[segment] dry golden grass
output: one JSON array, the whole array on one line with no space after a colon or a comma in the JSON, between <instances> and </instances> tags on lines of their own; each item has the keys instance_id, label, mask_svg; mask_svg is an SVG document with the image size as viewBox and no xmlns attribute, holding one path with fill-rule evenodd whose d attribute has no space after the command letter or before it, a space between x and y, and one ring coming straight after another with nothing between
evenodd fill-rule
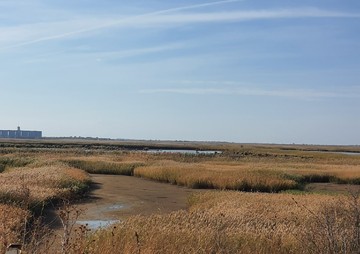
<instances>
[{"instance_id":1,"label":"dry golden grass","mask_svg":"<svg viewBox=\"0 0 360 254\"><path fill-rule=\"evenodd\" d=\"M155 215L147 217L133 217L106 230L100 231L89 240L86 251L90 253L217 253L331 253L346 253L356 253L355 246L350 246L354 227L340 228L338 221L342 221L344 226L353 219L337 212L335 216L337 221L326 223L333 214L323 208L338 207L344 207L351 208L352 202L347 203L345 197L332 197L321 195L260 194L260 193L220 192L209 192L192 197L190 211L180 211L165 215ZM340 246L343 236L347 236L346 249L341 252L335 245L329 247L327 239L328 233L327 226L333 227L331 233L338 233L332 240ZM308 238L312 238L315 242L311 242ZM345 201L339 205L339 201Z\"/></svg>"},{"instance_id":2,"label":"dry golden grass","mask_svg":"<svg viewBox=\"0 0 360 254\"><path fill-rule=\"evenodd\" d=\"M57 161L63 161L74 167L85 170L90 173L135 175L141 177L196 188L211 188L237 190L275 192L290 189L301 189L307 182L330 182L360 184L360 156L349 156L338 154L322 154L324 153L273 149L266 147L256 148L247 146L246 150L228 151L221 155L159 154L140 152L119 151L99 152L90 151L82 152L77 151L70 154L66 149L62 152L52 152L47 150L42 153L33 154L39 166L44 165L51 165ZM31 157L30 152L26 156Z\"/></svg>"},{"instance_id":3,"label":"dry golden grass","mask_svg":"<svg viewBox=\"0 0 360 254\"><path fill-rule=\"evenodd\" d=\"M327 182L360 184L360 156L349 156L340 154L315 152L296 150L288 150L289 147L282 148L278 146L247 146L233 146L232 150L226 151L220 155L158 154L140 152L118 151L100 151L88 150L84 151L67 149L54 152L48 149L41 152L25 153L27 158L37 158L35 163L39 166L52 164L57 161L64 161L73 166L83 169L91 173L120 174L134 175L155 180L197 188L212 188L238 190L274 192L286 189L302 188L307 182Z\"/></svg>"},{"instance_id":4,"label":"dry golden grass","mask_svg":"<svg viewBox=\"0 0 360 254\"><path fill-rule=\"evenodd\" d=\"M64 198L75 192L80 191L81 188L85 187L89 179L88 175L80 170L59 164L57 165L47 166L32 168L34 167L28 167L14 168L0 174L0 197L3 202L12 203L12 202L16 203L26 201L28 204L33 205L41 204L55 198Z\"/></svg>"},{"instance_id":5,"label":"dry golden grass","mask_svg":"<svg viewBox=\"0 0 360 254\"><path fill-rule=\"evenodd\" d=\"M224 189L248 191L254 191L277 192L283 190L296 188L297 183L293 180L282 178L280 172L275 170L265 170L261 167L257 168L250 167L247 165L238 165L238 166L222 164L223 165L214 165L207 163L185 163L170 161L162 161L151 166L136 168L134 174L137 176L174 184L182 185L192 188L207 188Z\"/></svg>"},{"instance_id":6,"label":"dry golden grass","mask_svg":"<svg viewBox=\"0 0 360 254\"><path fill-rule=\"evenodd\" d=\"M30 213L27 211L18 207L13 206L9 205L0 205L0 253L4 253L7 246L11 243L21 242L21 238L25 221L29 217Z\"/></svg>"},{"instance_id":7,"label":"dry golden grass","mask_svg":"<svg viewBox=\"0 0 360 254\"><path fill-rule=\"evenodd\" d=\"M59 163L40 162L38 159L37 162L24 167L9 167L9 162L4 172L0 174L0 203L0 221L0 253L5 253L6 246L10 243L24 243L29 244L29 241L34 244L47 241L43 239L39 239L48 232L42 232L44 226L39 224L34 214L38 214L50 201L66 199L70 199L87 189L90 179L87 173L79 169L69 167L65 164Z\"/></svg>"},{"instance_id":8,"label":"dry golden grass","mask_svg":"<svg viewBox=\"0 0 360 254\"><path fill-rule=\"evenodd\" d=\"M93 151L77 149L63 149L53 150L40 148L5 151L9 154L1 157L0 166L0 191L1 200L6 203L14 203L23 208L0 205L0 215L8 215L6 224L4 219L0 233L4 244L18 239L23 219L27 218L29 203L40 204L52 199L67 198L86 186L89 178L81 169L74 169L71 165L95 173L103 173L122 174L128 170L140 177L196 188L209 188L254 191L277 192L282 190L299 188L307 182L326 181L360 184L360 156L351 156L288 150L266 147L234 146L232 150L226 151L222 155L208 156L170 154L150 154L138 152L116 151ZM81 244L85 253L330 253L353 253L357 243L353 236L360 232L352 218L360 218L359 199L352 203L340 196L245 193L229 191L212 191L192 198L189 211L180 211L166 215L155 215L147 217L132 217L110 229L99 232Z\"/></svg>"},{"instance_id":9,"label":"dry golden grass","mask_svg":"<svg viewBox=\"0 0 360 254\"><path fill-rule=\"evenodd\" d=\"M350 165L341 159L342 164L337 161L321 160L313 162L293 161L290 162L285 159L278 159L270 158L266 160L262 158L261 160L257 161L252 158L244 161L226 160L221 161L217 158L216 160L209 160L201 162L182 162L170 160L162 160L150 162L147 166L135 168L134 175L137 176L159 181L172 183L194 188L210 188L249 191L276 192L283 190L302 188L302 186L308 182L327 182L350 183L360 184L360 164L355 164L353 160Z\"/></svg>"},{"instance_id":10,"label":"dry golden grass","mask_svg":"<svg viewBox=\"0 0 360 254\"><path fill-rule=\"evenodd\" d=\"M314 165L312 168L306 167L284 171L285 173L307 177L307 178L312 177L316 178L327 177L331 180L335 182L344 183L349 183L360 184L360 165Z\"/></svg>"},{"instance_id":11,"label":"dry golden grass","mask_svg":"<svg viewBox=\"0 0 360 254\"><path fill-rule=\"evenodd\" d=\"M69 160L65 160L64 162L73 167L75 167L84 170L89 173L98 174L106 174L121 175L125 175L132 176L136 167L143 165L142 163L135 161L117 162L109 161L95 160L92 157L90 161L89 159L83 160L75 159Z\"/></svg>"}]
</instances>

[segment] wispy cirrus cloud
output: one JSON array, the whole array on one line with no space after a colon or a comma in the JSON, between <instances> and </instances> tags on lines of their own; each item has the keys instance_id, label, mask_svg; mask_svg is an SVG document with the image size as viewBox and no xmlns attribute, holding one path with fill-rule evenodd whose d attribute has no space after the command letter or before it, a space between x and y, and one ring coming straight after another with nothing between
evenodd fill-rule
<instances>
[{"instance_id":1,"label":"wispy cirrus cloud","mask_svg":"<svg viewBox=\"0 0 360 254\"><path fill-rule=\"evenodd\" d=\"M155 46L151 47L136 48L125 50L115 51L103 52L99 52L85 53L86 58L87 57L92 57L96 59L99 62L111 60L119 60L119 59L135 57L140 56L154 54L158 53L171 51L185 48L189 47L189 45L184 43L174 43L172 44Z\"/></svg>"},{"instance_id":2,"label":"wispy cirrus cloud","mask_svg":"<svg viewBox=\"0 0 360 254\"><path fill-rule=\"evenodd\" d=\"M153 47L138 48L127 50L117 51L105 52L101 52L97 53L97 52L92 53L92 54L102 58L124 58L137 56L168 51L185 48L190 46L183 43L174 43L172 44L155 46Z\"/></svg>"},{"instance_id":3,"label":"wispy cirrus cloud","mask_svg":"<svg viewBox=\"0 0 360 254\"><path fill-rule=\"evenodd\" d=\"M212 87L204 88L193 87L191 88L171 88L149 89L143 89L139 91L139 93L146 94L172 94L195 95L222 95L249 96L272 97L278 97L300 99L318 99L325 98L323 99L340 98L360 98L360 93L352 91L327 91L307 89L275 89L253 88L246 87L234 88L216 88Z\"/></svg>"},{"instance_id":4,"label":"wispy cirrus cloud","mask_svg":"<svg viewBox=\"0 0 360 254\"><path fill-rule=\"evenodd\" d=\"M183 23L190 23L213 22L235 22L268 19L285 19L308 18L360 18L360 13L349 13L330 11L313 8L305 8L303 9L288 9L266 10L233 11L220 12L198 13L191 13L167 15L161 15L154 17L146 23L147 25L156 24ZM142 24L143 20L139 20L133 24Z\"/></svg>"},{"instance_id":5,"label":"wispy cirrus cloud","mask_svg":"<svg viewBox=\"0 0 360 254\"><path fill-rule=\"evenodd\" d=\"M237 2L240 0L229 0L227 1L220 1L161 10L138 15L118 17L106 18L99 17L95 18L78 18L75 20L68 20L52 22L29 24L14 26L0 27L0 50L19 47L49 41L67 39L76 37L87 36L92 33L99 33L110 29L156 27L202 23L239 22L258 20L275 19L315 18L360 18L360 13L353 13L324 10L313 8L281 9L267 10L254 10L213 12L180 13L187 10L204 8L210 6Z\"/></svg>"},{"instance_id":6,"label":"wispy cirrus cloud","mask_svg":"<svg viewBox=\"0 0 360 254\"><path fill-rule=\"evenodd\" d=\"M245 1L243 0L225 0L213 2L191 5L155 11L143 14L123 17L119 18L100 18L96 19L92 18L91 19L87 18L61 21L20 25L18 26L0 27L0 42L6 42L6 37L11 44L9 45L0 46L0 50L15 48L47 41L69 38L92 32L100 31L104 29L108 29L114 27L127 27L142 24L149 24L149 20L156 16L182 11L207 7L217 5ZM54 33L54 31L59 31L61 32Z\"/></svg>"},{"instance_id":7,"label":"wispy cirrus cloud","mask_svg":"<svg viewBox=\"0 0 360 254\"><path fill-rule=\"evenodd\" d=\"M98 62L101 62L111 60L117 60L121 59L153 54L181 49L187 48L192 45L181 43L172 43L174 44L161 45L150 47L134 48L125 50L113 51L96 51L92 52L92 51L88 52L88 50L80 51L75 53L71 53L71 56L75 56L75 57L79 58L83 57L89 59L94 59ZM41 55L37 57L29 59L24 61L25 64L30 64L42 62L49 62L53 61L54 57L60 55L64 57L71 52L65 50L53 53Z\"/></svg>"}]
</instances>

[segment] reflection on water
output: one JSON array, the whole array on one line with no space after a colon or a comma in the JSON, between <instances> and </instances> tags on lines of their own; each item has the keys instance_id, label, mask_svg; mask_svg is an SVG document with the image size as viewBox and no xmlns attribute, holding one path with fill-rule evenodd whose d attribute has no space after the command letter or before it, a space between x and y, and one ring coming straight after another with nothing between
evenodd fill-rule
<instances>
[{"instance_id":1,"label":"reflection on water","mask_svg":"<svg viewBox=\"0 0 360 254\"><path fill-rule=\"evenodd\" d=\"M313 151L311 152L315 152L327 154L338 154L347 155L356 156L360 156L360 152L344 152L328 151Z\"/></svg>"},{"instance_id":2,"label":"reflection on water","mask_svg":"<svg viewBox=\"0 0 360 254\"><path fill-rule=\"evenodd\" d=\"M115 223L119 222L119 220L84 220L82 221L78 221L75 223L82 225L87 226L88 229L94 230L107 227Z\"/></svg>"},{"instance_id":3,"label":"reflection on water","mask_svg":"<svg viewBox=\"0 0 360 254\"><path fill-rule=\"evenodd\" d=\"M99 207L95 210L99 213L97 217L102 219L86 220L80 220L76 221L76 224L87 226L88 229L92 230L96 230L98 229L107 227L111 225L120 221L121 220L117 220L104 218L104 212L115 211L123 209L126 207L124 204L116 203L111 204L105 207Z\"/></svg>"},{"instance_id":4,"label":"reflection on water","mask_svg":"<svg viewBox=\"0 0 360 254\"><path fill-rule=\"evenodd\" d=\"M115 204L111 206L109 206L107 210L119 210L125 208L125 206L121 204Z\"/></svg>"},{"instance_id":5,"label":"reflection on water","mask_svg":"<svg viewBox=\"0 0 360 254\"><path fill-rule=\"evenodd\" d=\"M350 155L355 156L353 155L358 156L360 155L360 153L354 152L338 152L339 154Z\"/></svg>"},{"instance_id":6,"label":"reflection on water","mask_svg":"<svg viewBox=\"0 0 360 254\"><path fill-rule=\"evenodd\" d=\"M172 149L148 149L150 150L146 150L146 152L153 153L173 153L190 154L194 154L211 155L223 153L221 151L207 150L194 150Z\"/></svg>"}]
</instances>

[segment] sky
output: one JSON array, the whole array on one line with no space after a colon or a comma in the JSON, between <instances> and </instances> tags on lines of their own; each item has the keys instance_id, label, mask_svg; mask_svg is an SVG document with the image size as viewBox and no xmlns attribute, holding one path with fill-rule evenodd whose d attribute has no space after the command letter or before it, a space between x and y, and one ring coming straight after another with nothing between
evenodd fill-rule
<instances>
[{"instance_id":1,"label":"sky","mask_svg":"<svg viewBox=\"0 0 360 254\"><path fill-rule=\"evenodd\" d=\"M360 145L360 0L300 0L240 0L218 1L196 0L138 0L134 1L110 0L0 0L0 104L2 111L0 118L0 129L15 129L18 125L27 130L42 130L45 137L74 136L156 140L188 140L254 143Z\"/></svg>"}]
</instances>

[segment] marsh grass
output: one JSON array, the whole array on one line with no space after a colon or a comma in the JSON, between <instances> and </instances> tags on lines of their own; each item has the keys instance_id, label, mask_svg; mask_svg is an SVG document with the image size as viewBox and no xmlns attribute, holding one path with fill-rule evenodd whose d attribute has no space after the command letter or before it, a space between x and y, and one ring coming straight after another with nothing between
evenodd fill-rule
<instances>
[{"instance_id":1,"label":"marsh grass","mask_svg":"<svg viewBox=\"0 0 360 254\"><path fill-rule=\"evenodd\" d=\"M133 175L153 180L195 188L210 189L224 189L244 191L276 192L293 189L302 190L307 183L327 182L345 184L360 184L360 156L349 156L338 154L328 154L290 149L284 150L280 147L260 146L239 146L230 150L226 150L221 154L213 156L174 154L155 154L142 152L118 151L107 152L94 150L86 151L63 149L62 152L48 150L23 153L16 158L31 158L33 167L39 167L50 166L60 161L71 167L75 167L87 171L88 173L105 174ZM9 154L5 157L15 156Z\"/></svg>"},{"instance_id":2,"label":"marsh grass","mask_svg":"<svg viewBox=\"0 0 360 254\"><path fill-rule=\"evenodd\" d=\"M43 209L50 204L53 204L61 200L72 200L87 191L90 183L90 179L87 173L79 169L73 168L61 163L53 163L52 165L38 166L34 167L27 163L25 167L8 167L5 172L0 174L0 204L0 240L0 253L5 253L6 246L10 243L21 243L32 253L36 253L40 245L43 249L51 243L50 231L42 222L41 217ZM20 164L11 163L12 166Z\"/></svg>"},{"instance_id":3,"label":"marsh grass","mask_svg":"<svg viewBox=\"0 0 360 254\"><path fill-rule=\"evenodd\" d=\"M332 202L324 202L321 209L315 210L310 207L302 206L304 211L310 215L311 219L311 223L308 223L304 231L302 231L300 237L308 253L316 253L325 254L329 253L333 254L342 253L350 253L352 254L359 253L360 247L360 192L349 191L346 196L339 196ZM300 206L296 200L294 200L298 206Z\"/></svg>"},{"instance_id":4,"label":"marsh grass","mask_svg":"<svg viewBox=\"0 0 360 254\"><path fill-rule=\"evenodd\" d=\"M292 179L296 181L300 184L313 183L327 183L350 184L360 184L360 165L345 165L347 164L339 165L329 165L315 164L316 166L312 168L306 168L304 164L301 168L295 168L289 170L283 171L285 178Z\"/></svg>"},{"instance_id":5,"label":"marsh grass","mask_svg":"<svg viewBox=\"0 0 360 254\"><path fill-rule=\"evenodd\" d=\"M43 206L43 204L55 199L66 198L85 191L89 184L90 180L86 173L81 170L58 164L58 165L39 167L35 168L29 167L14 168L4 173L0 174L0 200L2 203L13 204L18 204L27 199L27 195L29 195L28 199L31 207ZM28 193L23 190L28 189Z\"/></svg>"},{"instance_id":6,"label":"marsh grass","mask_svg":"<svg viewBox=\"0 0 360 254\"><path fill-rule=\"evenodd\" d=\"M287 179L282 176L280 171L272 170L264 170L260 168L246 165L235 165L200 163L185 163L170 161L162 161L151 166L136 168L134 175L158 181L185 186L191 188L214 189L222 189L243 191L278 192L284 190L297 188L298 184L295 180Z\"/></svg>"},{"instance_id":7,"label":"marsh grass","mask_svg":"<svg viewBox=\"0 0 360 254\"><path fill-rule=\"evenodd\" d=\"M189 201L191 205L189 211L179 211L164 215L138 216L132 217L108 229L99 231L88 239L87 253L234 253L353 253L357 253L359 246L359 196L352 198L344 196L308 195L245 193L225 191L223 192L207 192L193 196Z\"/></svg>"},{"instance_id":8,"label":"marsh grass","mask_svg":"<svg viewBox=\"0 0 360 254\"><path fill-rule=\"evenodd\" d=\"M104 161L82 160L65 160L64 162L68 163L70 166L84 170L89 173L96 174L105 174L122 175L126 175L130 176L134 175L134 170L135 168L143 165L142 163L138 162L112 162Z\"/></svg>"},{"instance_id":9,"label":"marsh grass","mask_svg":"<svg viewBox=\"0 0 360 254\"><path fill-rule=\"evenodd\" d=\"M283 151L277 154L265 153L259 154L254 152L243 153L247 156L233 157L226 154L198 162L187 162L175 160L159 160L152 163L148 163L148 167L135 168L135 175L156 180L173 183L179 183L188 187L197 186L190 183L198 181L205 182L204 186L210 188L250 191L277 192L282 190L291 189L297 189L301 190L307 183L320 182L327 182L343 184L360 184L360 156L351 156L332 154L325 154L297 152L293 152L289 155Z\"/></svg>"},{"instance_id":10,"label":"marsh grass","mask_svg":"<svg viewBox=\"0 0 360 254\"><path fill-rule=\"evenodd\" d=\"M4 172L7 168L16 167L22 167L34 162L34 158L15 156L2 156L4 157L0 157L0 173Z\"/></svg>"},{"instance_id":11,"label":"marsh grass","mask_svg":"<svg viewBox=\"0 0 360 254\"><path fill-rule=\"evenodd\" d=\"M284 193L274 193L286 190L301 190L305 184L311 182L360 183L360 157L317 153L289 148L244 145L240 147L227 145L223 154L214 156L188 156L177 154L149 154L140 152L97 150L89 150L88 144L82 149L75 147L66 148L64 144L58 144L58 148L37 147L33 143L31 148L12 148L6 151L6 155L0 156L0 202L0 214L4 219L0 227L0 235L3 244L20 240L25 230L23 222L29 220L28 216L33 216L34 207L43 207L47 203L59 199L73 199L76 193L82 193L88 187L89 177L83 170L93 173L134 175L140 177L195 188L230 190L237 191L213 191L194 196L189 201L190 206L189 211L180 211L164 215L139 216L131 217L111 228L99 231L90 237L80 237L77 243L69 243L66 248L67 253L294 253L357 253L359 234L359 199L356 195L352 198L339 195L328 195L308 194L298 191L294 194ZM29 247L30 253L35 253L37 241L33 247ZM244 193L238 191L247 191L256 193ZM57 249L61 253L61 247Z\"/></svg>"},{"instance_id":12,"label":"marsh grass","mask_svg":"<svg viewBox=\"0 0 360 254\"><path fill-rule=\"evenodd\" d=\"M0 253L5 253L6 247L11 243L18 242L22 242L23 226L26 220L30 217L30 213L22 208L10 205L6 205L0 204Z\"/></svg>"}]
</instances>

